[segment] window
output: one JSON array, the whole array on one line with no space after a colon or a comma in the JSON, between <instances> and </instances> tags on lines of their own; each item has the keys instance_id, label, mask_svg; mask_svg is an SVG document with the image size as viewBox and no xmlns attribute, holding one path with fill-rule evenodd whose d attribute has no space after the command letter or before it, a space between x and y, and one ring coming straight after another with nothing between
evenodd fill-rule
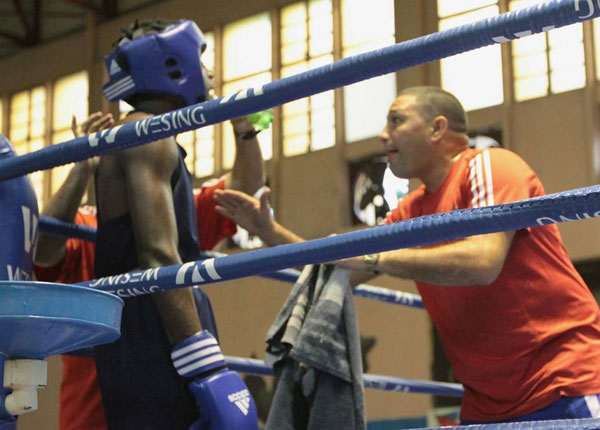
<instances>
[{"instance_id":1,"label":"window","mask_svg":"<svg viewBox=\"0 0 600 430\"><path fill-rule=\"evenodd\" d=\"M600 81L600 19L595 19L591 22L593 23L594 43L595 54L596 72L596 79Z\"/></svg>"},{"instance_id":2,"label":"window","mask_svg":"<svg viewBox=\"0 0 600 430\"><path fill-rule=\"evenodd\" d=\"M215 131L214 133L215 126L213 125L195 130L194 163L193 174L198 177L212 175L214 172L214 165ZM213 33L206 33L207 44L207 48L202 56L202 60L206 67L214 71L215 65L215 42Z\"/></svg>"},{"instance_id":3,"label":"window","mask_svg":"<svg viewBox=\"0 0 600 430\"><path fill-rule=\"evenodd\" d=\"M343 57L348 57L379 48L395 44L394 0L375 0L368 2L361 0L341 0ZM348 143L375 136L379 133L384 124L388 109L396 94L396 79L394 74L389 74L344 87L343 91L344 95L345 138Z\"/></svg>"},{"instance_id":4,"label":"window","mask_svg":"<svg viewBox=\"0 0 600 430\"><path fill-rule=\"evenodd\" d=\"M437 4L438 10L438 15L440 18L455 15L479 8L496 4L498 0L463 0L459 1L447 0L438 0Z\"/></svg>"},{"instance_id":5,"label":"window","mask_svg":"<svg viewBox=\"0 0 600 430\"><path fill-rule=\"evenodd\" d=\"M575 24L512 41L514 77L515 81L515 100L521 101L580 88L585 85L584 51L583 44L583 29L581 24ZM531 6L540 2L537 0L511 0L509 6L511 11Z\"/></svg>"},{"instance_id":6,"label":"window","mask_svg":"<svg viewBox=\"0 0 600 430\"><path fill-rule=\"evenodd\" d=\"M176 141L186 150L187 155L185 161L189 171L193 176L200 177L208 176L214 173L214 126L208 126L191 131L179 134Z\"/></svg>"},{"instance_id":7,"label":"window","mask_svg":"<svg viewBox=\"0 0 600 430\"><path fill-rule=\"evenodd\" d=\"M54 86L53 97L52 140L53 144L67 141L73 139L73 135L71 129L71 119L74 114L79 123L83 121L88 117L88 79L87 72L83 71L70 75L66 76L57 80ZM52 169L51 184L51 191L53 195L62 184L72 166L67 165L58 167Z\"/></svg>"},{"instance_id":8,"label":"window","mask_svg":"<svg viewBox=\"0 0 600 430\"><path fill-rule=\"evenodd\" d=\"M281 9L281 78L288 77L333 62L333 17L331 0L309 0L305 2L299 2ZM283 156L291 156L334 146L335 142L335 126L334 95L333 91L327 91L305 98L284 104L282 108L283 118Z\"/></svg>"},{"instance_id":9,"label":"window","mask_svg":"<svg viewBox=\"0 0 600 430\"><path fill-rule=\"evenodd\" d=\"M503 103L503 89L501 49L499 44L486 47L440 60L441 76L441 87L457 96L467 111L497 105ZM462 1L450 0L438 0L439 31L441 31L498 15L499 11L496 0L466 0Z\"/></svg>"},{"instance_id":10,"label":"window","mask_svg":"<svg viewBox=\"0 0 600 430\"><path fill-rule=\"evenodd\" d=\"M183 146L187 153L186 162L188 169L193 176L200 177L208 176L214 174L214 158L215 136L214 131L215 125L211 125L187 132L178 135L177 140L179 144ZM207 43L207 48L201 57L203 64L209 69L214 70L214 34L212 33L204 33Z\"/></svg>"},{"instance_id":11,"label":"window","mask_svg":"<svg viewBox=\"0 0 600 430\"><path fill-rule=\"evenodd\" d=\"M46 92L44 86L40 86L29 90L20 92L12 96L10 102L10 127L9 138L15 149L18 155L21 155L41 149L44 145L45 125L46 111L45 107L46 99ZM39 202L42 203L43 191L43 172L40 171L30 174L31 181Z\"/></svg>"},{"instance_id":12,"label":"window","mask_svg":"<svg viewBox=\"0 0 600 430\"><path fill-rule=\"evenodd\" d=\"M264 13L225 25L223 39L223 50L224 54L223 63L223 95L230 95L240 90L254 87L271 82L272 78L271 70L272 66L271 55L271 22L269 13ZM227 122L222 125L223 129L223 154L222 167L228 169L232 167L235 153L235 142L231 124ZM258 135L264 159L270 159L272 155L272 127Z\"/></svg>"}]
</instances>

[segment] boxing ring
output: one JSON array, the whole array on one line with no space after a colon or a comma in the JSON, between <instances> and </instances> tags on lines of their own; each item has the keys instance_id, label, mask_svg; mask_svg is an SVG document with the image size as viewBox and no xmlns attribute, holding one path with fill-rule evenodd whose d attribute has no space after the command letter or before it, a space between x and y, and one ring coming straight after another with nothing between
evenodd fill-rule
<instances>
[{"instance_id":1,"label":"boxing ring","mask_svg":"<svg viewBox=\"0 0 600 430\"><path fill-rule=\"evenodd\" d=\"M118 316L122 302L116 296L126 297L259 275L290 281L297 275L288 268L397 249L418 246L476 235L600 217L600 186L596 185L507 204L437 214L325 238L227 256L210 255L204 260L91 280L64 291L76 291L84 296L80 302L86 310L95 309L101 302L110 307L112 320L94 320L86 315L72 315L61 305L62 314L56 314L46 300L27 300L28 305L0 311L0 321L13 334L0 344L0 351L4 356L36 359L94 344L100 337L104 343L118 336ZM315 94L453 55L599 17L600 3L589 0L552 0L545 3L404 42L356 56L232 95L180 109L147 119L123 125L41 149L24 155L0 161L0 180L7 180L40 170L122 150L187 131L276 106ZM460 388L455 384L431 383L365 375L364 386L407 392L425 392L460 396ZM456 427L462 429L600 429L600 419L483 425ZM356 295L422 308L421 299L366 286L357 287ZM0 292L28 296L46 294L34 282L0 282ZM57 332L65 333L58 346L34 337L26 344L14 341L46 327L58 327ZM232 369L263 375L271 370L257 360L228 357ZM93 230L84 231L46 219L39 226L56 233L93 239ZM31 328L27 326L33 318L43 326ZM89 330L86 336L79 327L86 324ZM161 126L165 121L172 125L166 129Z\"/></svg>"}]
</instances>

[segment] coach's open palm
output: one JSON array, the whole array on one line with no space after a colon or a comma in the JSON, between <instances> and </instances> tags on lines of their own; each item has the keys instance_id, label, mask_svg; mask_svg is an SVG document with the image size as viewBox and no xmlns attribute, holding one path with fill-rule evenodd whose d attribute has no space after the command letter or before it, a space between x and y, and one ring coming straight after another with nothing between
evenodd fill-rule
<instances>
[{"instance_id":1,"label":"coach's open palm","mask_svg":"<svg viewBox=\"0 0 600 430\"><path fill-rule=\"evenodd\" d=\"M273 221L271 215L271 208L268 200L270 193L270 189L266 188L260 197L260 200L242 192L228 189L222 190L216 190L214 197L217 204L216 211L222 215L226 216L253 235L260 236L272 228Z\"/></svg>"},{"instance_id":2,"label":"coach's open palm","mask_svg":"<svg viewBox=\"0 0 600 430\"><path fill-rule=\"evenodd\" d=\"M75 138L88 134L94 133L111 127L114 125L114 119L112 113L104 113L100 111L91 114L83 123L79 124L75 115L72 116L71 127L72 132ZM82 161L80 162L86 164L90 171L94 171L98 165L100 160L99 156L94 157Z\"/></svg>"}]
</instances>

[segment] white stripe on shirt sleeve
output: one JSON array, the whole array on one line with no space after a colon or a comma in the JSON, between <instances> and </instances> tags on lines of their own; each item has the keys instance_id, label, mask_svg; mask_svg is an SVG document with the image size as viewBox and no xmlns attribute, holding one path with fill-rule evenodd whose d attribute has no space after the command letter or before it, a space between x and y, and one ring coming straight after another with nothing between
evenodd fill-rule
<instances>
[{"instance_id":1,"label":"white stripe on shirt sleeve","mask_svg":"<svg viewBox=\"0 0 600 430\"><path fill-rule=\"evenodd\" d=\"M476 156L476 161L475 165L476 169L477 182L479 194L479 203L477 207L482 207L486 205L486 193L483 172L483 168L482 155L481 153Z\"/></svg>"},{"instance_id":2,"label":"white stripe on shirt sleeve","mask_svg":"<svg viewBox=\"0 0 600 430\"><path fill-rule=\"evenodd\" d=\"M471 204L473 208L477 207L477 203L479 198L478 196L477 185L475 178L475 159L471 159L469 163L470 171L471 193L472 191L472 200Z\"/></svg>"},{"instance_id":3,"label":"white stripe on shirt sleeve","mask_svg":"<svg viewBox=\"0 0 600 430\"><path fill-rule=\"evenodd\" d=\"M495 204L494 201L494 194L492 177L492 173L490 157L490 151L486 149L483 153L484 165L485 176L487 185L487 204L491 206Z\"/></svg>"}]
</instances>

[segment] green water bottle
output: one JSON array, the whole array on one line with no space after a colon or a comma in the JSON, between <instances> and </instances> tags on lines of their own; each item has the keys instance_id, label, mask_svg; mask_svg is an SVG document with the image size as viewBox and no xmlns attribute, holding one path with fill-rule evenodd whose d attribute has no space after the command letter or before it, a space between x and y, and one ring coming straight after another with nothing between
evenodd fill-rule
<instances>
[{"instance_id":1,"label":"green water bottle","mask_svg":"<svg viewBox=\"0 0 600 430\"><path fill-rule=\"evenodd\" d=\"M268 129L273 121L273 111L270 107L269 109L254 113L248 115L247 117L254 127L257 132L259 132Z\"/></svg>"}]
</instances>

